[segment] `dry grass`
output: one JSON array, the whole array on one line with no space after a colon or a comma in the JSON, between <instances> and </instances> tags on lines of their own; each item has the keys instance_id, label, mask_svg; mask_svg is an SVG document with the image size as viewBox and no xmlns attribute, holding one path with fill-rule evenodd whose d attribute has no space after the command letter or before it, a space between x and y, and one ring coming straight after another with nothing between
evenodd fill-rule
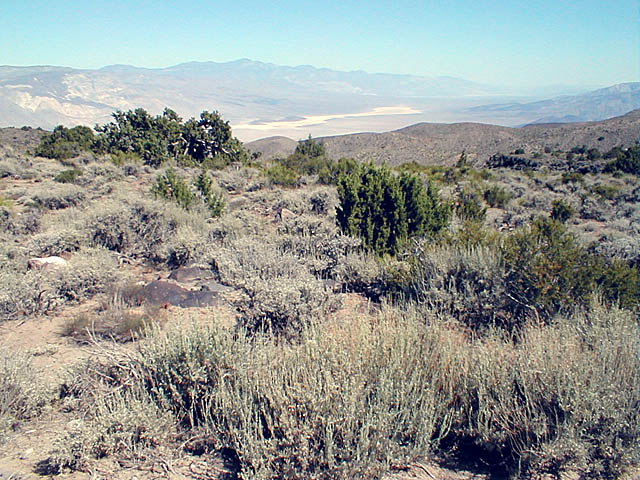
<instances>
[{"instance_id":1,"label":"dry grass","mask_svg":"<svg viewBox=\"0 0 640 480\"><path fill-rule=\"evenodd\" d=\"M378 315L347 321L339 317L303 330L298 342L289 345L269 336L249 337L244 331L230 331L214 325L153 331L139 346L139 353L101 365L102 375L123 394L137 399L124 414L96 407L95 425L144 417L154 410L154 418L163 418L170 411L187 436L197 435L214 449L232 449L241 463L241 478L374 478L395 465L406 465L426 453L476 455L515 476L548 473L579 472L583 478L614 478L634 462L638 433L638 342L635 319L627 312L594 305L589 314L577 313L546 326L529 325L515 341L498 331L474 339L453 323L426 311L385 309ZM96 437L94 427L85 426L90 447L78 446L80 452L110 451L114 436Z\"/></svg>"}]
</instances>

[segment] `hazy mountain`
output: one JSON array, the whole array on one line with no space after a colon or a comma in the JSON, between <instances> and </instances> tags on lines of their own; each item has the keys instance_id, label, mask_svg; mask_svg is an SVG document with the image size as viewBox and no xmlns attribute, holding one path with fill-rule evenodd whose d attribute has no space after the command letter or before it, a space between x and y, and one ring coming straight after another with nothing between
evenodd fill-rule
<instances>
[{"instance_id":1,"label":"hazy mountain","mask_svg":"<svg viewBox=\"0 0 640 480\"><path fill-rule=\"evenodd\" d=\"M309 66L288 67L242 59L228 63L192 62L164 68L151 69L122 65L114 65L95 70L84 70L51 66L18 67L0 66L0 126L27 125L51 128L56 125L90 125L108 122L113 111L143 107L155 115L168 106L186 118L197 115L204 110L217 110L232 124L235 134L245 141L278 134L295 138L365 131L386 131L423 121L480 121L509 125L528 123L543 117L574 115L581 119L588 113L590 118L603 118L621 113L632 103L626 90L601 95L600 106L593 97L591 111L563 108L572 102L557 104L555 109L536 108L529 106L533 97L516 96L515 91L451 77L428 77L355 71L345 72ZM575 87L554 87L553 91L575 91Z\"/></svg>"},{"instance_id":2,"label":"hazy mountain","mask_svg":"<svg viewBox=\"0 0 640 480\"><path fill-rule=\"evenodd\" d=\"M640 109L605 121L558 124L538 124L515 128L476 123L457 123L451 124L421 123L387 133L364 133L317 138L325 144L328 155L334 159L345 157L382 162L392 165L413 161L423 164L453 164L464 150L471 162L482 165L494 153L510 153L519 148L523 148L527 154L542 153L544 149L569 151L572 147L585 145L589 148L598 148L602 153L616 146L631 146L638 138L638 126L640 119ZM279 137L274 139L269 138L247 143L246 147L255 152L263 152L264 159L287 156L295 150L295 142Z\"/></svg>"},{"instance_id":3,"label":"hazy mountain","mask_svg":"<svg viewBox=\"0 0 640 480\"><path fill-rule=\"evenodd\" d=\"M479 106L471 108L470 112L475 114L498 113L504 116L512 115L518 118L523 116L533 118L529 123L544 123L594 121L621 115L634 109L640 108L640 83L624 83L576 95L568 95L560 96L547 100L525 103L515 103Z\"/></svg>"}]
</instances>

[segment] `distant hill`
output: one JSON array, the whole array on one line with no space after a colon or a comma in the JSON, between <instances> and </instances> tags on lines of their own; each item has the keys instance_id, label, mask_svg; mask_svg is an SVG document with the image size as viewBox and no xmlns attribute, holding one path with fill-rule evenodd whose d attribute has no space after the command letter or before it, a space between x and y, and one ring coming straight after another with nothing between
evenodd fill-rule
<instances>
[{"instance_id":1,"label":"distant hill","mask_svg":"<svg viewBox=\"0 0 640 480\"><path fill-rule=\"evenodd\" d=\"M449 124L421 123L387 133L365 133L317 138L326 145L327 152L331 158L350 157L363 161L372 160L393 165L414 161L423 164L453 164L464 150L472 163L481 164L495 153L509 153L521 147L529 154L543 152L545 148L567 151L576 146L585 145L589 148L597 148L604 153L615 146L631 146L638 138L638 127L640 120L640 110L635 110L625 115L597 122L538 124L515 128L475 123L459 123ZM264 159L289 155L295 148L295 141L285 141L280 137L274 140L269 138L245 144L253 151L261 151L262 145L271 147L264 150Z\"/></svg>"},{"instance_id":2,"label":"distant hill","mask_svg":"<svg viewBox=\"0 0 640 480\"><path fill-rule=\"evenodd\" d=\"M515 103L479 106L468 109L471 114L485 114L490 113L505 116L512 115L519 118L525 116L536 119L528 123L578 122L595 121L616 116L640 108L640 83L625 83L576 95L555 97L551 99L527 103Z\"/></svg>"},{"instance_id":3,"label":"distant hill","mask_svg":"<svg viewBox=\"0 0 640 480\"><path fill-rule=\"evenodd\" d=\"M232 125L236 136L245 141L273 135L285 136L296 139L366 131L388 131L419 122L444 122L469 121L514 126L545 119L598 120L625 113L640 106L636 84L626 84L586 94L587 87L573 86L535 89L534 93L492 86L453 77L401 75L356 71L346 72L308 66L283 66L243 59L227 63L193 62L162 68L142 68L124 65L114 65L94 70L51 66L20 67L0 66L0 126L30 126L50 129L56 125L92 125L110 121L112 112L141 107L156 115L168 106L185 118L198 115L204 110L218 110ZM576 93L582 94L548 100L550 92Z\"/></svg>"}]
</instances>

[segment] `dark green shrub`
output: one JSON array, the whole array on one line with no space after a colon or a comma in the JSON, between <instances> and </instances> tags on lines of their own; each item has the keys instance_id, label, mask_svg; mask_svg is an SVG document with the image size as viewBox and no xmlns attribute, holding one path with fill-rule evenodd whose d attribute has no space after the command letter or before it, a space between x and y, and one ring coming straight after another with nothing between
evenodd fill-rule
<instances>
[{"instance_id":1,"label":"dark green shrub","mask_svg":"<svg viewBox=\"0 0 640 480\"><path fill-rule=\"evenodd\" d=\"M562 175L561 179L563 184L573 183L577 183L584 184L584 176L581 174L577 172L564 172Z\"/></svg>"},{"instance_id":2,"label":"dark green shrub","mask_svg":"<svg viewBox=\"0 0 640 480\"><path fill-rule=\"evenodd\" d=\"M449 210L447 206L440 203L437 193L430 185L426 190L418 178L405 173L399 178L394 176L386 166L377 167L370 163L359 167L355 172L340 177L338 181L338 192L340 204L337 208L337 221L343 233L361 238L365 247L379 255L392 254L396 253L401 244L410 236L437 233L449 222Z\"/></svg>"},{"instance_id":3,"label":"dark green shrub","mask_svg":"<svg viewBox=\"0 0 640 480\"><path fill-rule=\"evenodd\" d=\"M564 223L575 215L575 211L570 205L566 203L561 200L554 200L552 204L551 218L554 220L558 220L562 223Z\"/></svg>"},{"instance_id":4,"label":"dark green shrub","mask_svg":"<svg viewBox=\"0 0 640 480\"><path fill-rule=\"evenodd\" d=\"M195 196L184 179L178 176L172 168L168 168L163 174L158 176L151 190L155 197L174 200L178 205L187 210L192 206L195 200Z\"/></svg>"},{"instance_id":5,"label":"dark green shrub","mask_svg":"<svg viewBox=\"0 0 640 480\"><path fill-rule=\"evenodd\" d=\"M606 154L604 158L615 158L615 160L607 164L604 169L604 173L613 173L617 171L630 174L640 175L640 148L637 143L635 146L628 148L624 150L618 147L616 147Z\"/></svg>"},{"instance_id":6,"label":"dark green shrub","mask_svg":"<svg viewBox=\"0 0 640 480\"><path fill-rule=\"evenodd\" d=\"M279 185L285 187L294 187L298 185L299 180L299 176L296 171L281 164L276 164L268 169L266 173L271 183L275 185Z\"/></svg>"},{"instance_id":7,"label":"dark green shrub","mask_svg":"<svg viewBox=\"0 0 640 480\"><path fill-rule=\"evenodd\" d=\"M619 193L618 188L612 185L599 184L591 187L591 191L597 195L602 199L610 200L614 200L618 197Z\"/></svg>"},{"instance_id":8,"label":"dark green shrub","mask_svg":"<svg viewBox=\"0 0 640 480\"><path fill-rule=\"evenodd\" d=\"M519 148L512 152L516 155L521 155L525 154L525 150L523 148Z\"/></svg>"},{"instance_id":9,"label":"dark green shrub","mask_svg":"<svg viewBox=\"0 0 640 480\"><path fill-rule=\"evenodd\" d=\"M161 115L153 116L141 108L124 112L118 111L113 114L114 122L95 127L100 134L94 144L94 150L115 154L121 152L127 155L134 154L142 158L146 164L157 167L170 157L182 163L191 163L213 167L220 167L236 161L242 162L248 160L248 154L239 141L232 136L229 124L216 112L202 112L198 120L193 118L185 122L173 111L167 108Z\"/></svg>"},{"instance_id":10,"label":"dark green shrub","mask_svg":"<svg viewBox=\"0 0 640 480\"><path fill-rule=\"evenodd\" d=\"M337 162L329 162L318 172L319 178L319 182L326 185L336 185L340 176L349 174L355 171L358 167L358 163L355 159L342 158Z\"/></svg>"},{"instance_id":11,"label":"dark green shrub","mask_svg":"<svg viewBox=\"0 0 640 480\"><path fill-rule=\"evenodd\" d=\"M214 189L213 179L203 170L196 179L195 184L196 187L200 193L204 202L209 209L213 217L217 217L221 216L226 204L224 197L219 190Z\"/></svg>"},{"instance_id":12,"label":"dark green shrub","mask_svg":"<svg viewBox=\"0 0 640 480\"><path fill-rule=\"evenodd\" d=\"M484 193L484 199L491 207L496 208L504 208L512 198L511 194L503 188L497 185L495 185L486 189Z\"/></svg>"},{"instance_id":13,"label":"dark green shrub","mask_svg":"<svg viewBox=\"0 0 640 480\"><path fill-rule=\"evenodd\" d=\"M572 309L579 305L587 305L599 289L604 300L609 303L617 303L624 308L633 309L637 308L638 286L639 279L636 267L631 267L620 260L606 261L601 257L590 253L578 243L575 237L558 221L545 218L538 218L530 226L519 231L506 239L502 249L506 272L505 279L509 296L514 302L514 309L521 313L534 313L547 320L555 313L563 309Z\"/></svg>"},{"instance_id":14,"label":"dark green shrub","mask_svg":"<svg viewBox=\"0 0 640 480\"><path fill-rule=\"evenodd\" d=\"M503 248L503 253L505 264L507 289L515 304L515 310L522 313L534 313L547 319L564 305L570 305L579 300L583 300L584 296L592 285L591 279L581 279L585 274L589 277L589 271L585 269L585 255L572 234L558 221L538 217L531 225L517 232L506 239Z\"/></svg>"},{"instance_id":15,"label":"dark green shrub","mask_svg":"<svg viewBox=\"0 0 640 480\"><path fill-rule=\"evenodd\" d=\"M59 124L50 135L43 137L40 144L35 151L35 155L62 160L72 158L78 155L83 151L89 151L92 147L95 141L93 132L90 128L83 126L79 126L69 129Z\"/></svg>"},{"instance_id":16,"label":"dark green shrub","mask_svg":"<svg viewBox=\"0 0 640 480\"><path fill-rule=\"evenodd\" d=\"M54 177L54 181L61 183L75 183L76 179L81 175L82 175L82 171L78 169L71 169L69 170L64 170Z\"/></svg>"}]
</instances>

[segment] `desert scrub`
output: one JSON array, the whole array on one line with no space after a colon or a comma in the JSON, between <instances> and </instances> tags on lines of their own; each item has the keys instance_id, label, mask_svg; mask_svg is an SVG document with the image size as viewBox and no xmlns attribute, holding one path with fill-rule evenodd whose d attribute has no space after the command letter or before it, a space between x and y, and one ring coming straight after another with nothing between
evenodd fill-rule
<instances>
[{"instance_id":1,"label":"desert scrub","mask_svg":"<svg viewBox=\"0 0 640 480\"><path fill-rule=\"evenodd\" d=\"M226 202L221 191L214 186L214 182L209 174L204 170L202 170L195 180L194 185L198 192L201 199L210 211L212 217L217 217L221 216L226 205Z\"/></svg>"},{"instance_id":2,"label":"desert scrub","mask_svg":"<svg viewBox=\"0 0 640 480\"><path fill-rule=\"evenodd\" d=\"M83 402L91 408L78 408L79 418L70 423L64 433L60 434L55 440L46 462L51 473L61 473L66 470L74 470L87 471L92 461L110 455L115 455L119 458L142 463L145 459L147 451L160 445L166 445L175 435L175 422L169 414L158 407L146 394L133 391L110 390L104 387L98 389L96 384L100 383L100 379L94 376L91 387L99 393L79 392L85 397Z\"/></svg>"},{"instance_id":3,"label":"desert scrub","mask_svg":"<svg viewBox=\"0 0 640 480\"><path fill-rule=\"evenodd\" d=\"M70 253L79 250L82 245L86 245L86 238L78 231L72 228L66 228L61 230L44 232L32 236L29 242L29 250L32 255L37 257L57 255L58 256L63 253Z\"/></svg>"},{"instance_id":4,"label":"desert scrub","mask_svg":"<svg viewBox=\"0 0 640 480\"><path fill-rule=\"evenodd\" d=\"M19 214L7 206L0 206L0 230L15 235L28 235L36 233L40 230L41 222L42 212L37 209L31 209L24 211Z\"/></svg>"},{"instance_id":5,"label":"desert scrub","mask_svg":"<svg viewBox=\"0 0 640 480\"><path fill-rule=\"evenodd\" d=\"M288 253L280 252L275 244L264 238L250 237L241 237L225 248L221 248L214 253L210 262L218 273L221 282L236 287L244 293L243 297L236 300L236 308L241 312L241 323L252 332L266 330L293 335L298 334L306 323L319 320L335 307L335 299L330 295L322 281L314 277L299 261L296 257Z\"/></svg>"},{"instance_id":6,"label":"desert scrub","mask_svg":"<svg viewBox=\"0 0 640 480\"><path fill-rule=\"evenodd\" d=\"M54 177L54 181L61 183L75 183L79 176L83 174L82 170L76 169L70 169L62 171Z\"/></svg>"},{"instance_id":7,"label":"desert scrub","mask_svg":"<svg viewBox=\"0 0 640 480\"><path fill-rule=\"evenodd\" d=\"M408 259L410 270L407 282L402 285L401 293L404 298L429 306L429 310L452 318L478 331L485 331L496 324L511 328L516 320L505 293L504 270L500 253L496 247L478 245L473 247L455 246L431 246L424 242L417 244L412 256Z\"/></svg>"},{"instance_id":8,"label":"desert scrub","mask_svg":"<svg viewBox=\"0 0 640 480\"><path fill-rule=\"evenodd\" d=\"M306 215L301 215L294 218L284 220L278 231L281 252L294 254L306 268L318 278L335 279L337 274L336 270L339 264L342 263L348 253L355 251L361 246L361 240L341 234L336 226L331 222L321 217Z\"/></svg>"},{"instance_id":9,"label":"desert scrub","mask_svg":"<svg viewBox=\"0 0 640 480\"><path fill-rule=\"evenodd\" d=\"M199 428L218 448L231 448L242 462L242 478L352 478L365 474L376 475L388 469L390 463L406 461L427 452L446 428L445 409L442 392L449 389L433 381L434 369L426 368L425 362L444 360L427 353L438 342L451 343L436 332L427 339L413 328L385 323L382 332L374 332L366 322L347 325L338 323L306 330L299 345L286 345L267 337L251 338L241 331L234 333L214 326L157 332L142 344L136 371L149 381L147 387L157 402L169 407L187 429ZM391 335L395 327L403 333Z\"/></svg>"},{"instance_id":10,"label":"desert scrub","mask_svg":"<svg viewBox=\"0 0 640 480\"><path fill-rule=\"evenodd\" d=\"M478 448L484 449L493 457L529 473L547 473L578 472L582 478L617 478L634 459L638 440L637 424L640 419L638 407L638 341L636 321L631 313L615 309L607 309L595 304L588 314L578 312L566 317L557 317L550 326L530 325L526 327L515 344L511 345L499 336L493 336L477 343L470 353L473 369L469 371L462 409L470 412L461 440L469 434Z\"/></svg>"},{"instance_id":11,"label":"desert scrub","mask_svg":"<svg viewBox=\"0 0 640 480\"><path fill-rule=\"evenodd\" d=\"M158 201L142 198L135 198L128 199L118 195L107 201L94 205L80 215L77 221L78 227L88 238L91 245L104 247L129 257L146 259L160 263L166 261L164 254L165 244L175 233L180 226L189 226L195 229L200 229L206 220L198 211L192 212L187 212L177 206Z\"/></svg>"},{"instance_id":12,"label":"desert scrub","mask_svg":"<svg viewBox=\"0 0 640 480\"><path fill-rule=\"evenodd\" d=\"M34 370L28 357L20 353L11 350L4 345L0 345L0 445L4 442L9 431L18 427L20 423L38 415L52 396L50 391L42 382Z\"/></svg>"},{"instance_id":13,"label":"desert scrub","mask_svg":"<svg viewBox=\"0 0 640 480\"><path fill-rule=\"evenodd\" d=\"M79 205L85 202L87 196L85 190L78 186L71 184L67 184L49 183L47 182L30 189L29 196L29 202L34 205L40 208L50 210L57 210Z\"/></svg>"},{"instance_id":14,"label":"desert scrub","mask_svg":"<svg viewBox=\"0 0 640 480\"><path fill-rule=\"evenodd\" d=\"M84 248L74 254L65 266L56 271L52 277L57 296L65 301L78 301L90 298L94 295L103 292L115 282L122 280L117 269L118 263L105 248Z\"/></svg>"},{"instance_id":15,"label":"desert scrub","mask_svg":"<svg viewBox=\"0 0 640 480\"><path fill-rule=\"evenodd\" d=\"M381 476L393 465L405 465L428 453L478 458L515 476L576 473L583 478L615 478L634 462L638 435L638 340L636 319L629 312L592 305L589 311L556 318L549 325L527 324L515 338L493 329L481 337L469 336L459 325L421 306L402 311L384 306L377 316L355 315L348 320L335 318L303 329L297 343L287 343L270 336L254 336L241 329L234 331L212 324L156 329L136 346L137 352L100 368L102 378L124 395L130 391L148 409L154 404L170 411L187 436L200 437L215 449L233 451L241 463L241 478L356 478ZM118 410L109 420L121 425L129 414Z\"/></svg>"}]
</instances>

